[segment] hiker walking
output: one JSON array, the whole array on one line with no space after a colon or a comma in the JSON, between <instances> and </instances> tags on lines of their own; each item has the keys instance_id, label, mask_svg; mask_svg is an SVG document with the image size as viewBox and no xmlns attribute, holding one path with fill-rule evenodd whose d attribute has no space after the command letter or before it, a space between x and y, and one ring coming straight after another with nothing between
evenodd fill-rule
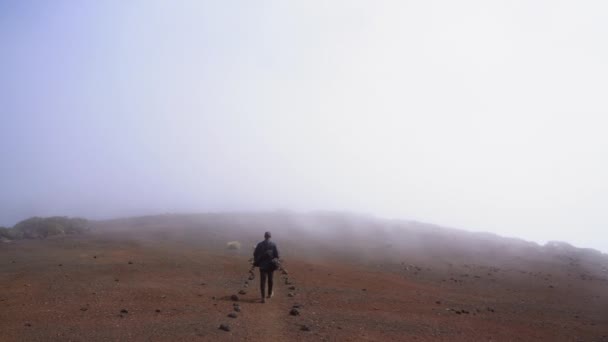
<instances>
[{"instance_id":1,"label":"hiker walking","mask_svg":"<svg viewBox=\"0 0 608 342\"><path fill-rule=\"evenodd\" d=\"M260 267L260 280L261 302L265 304L265 292L266 280L268 280L268 293L267 298L271 298L273 295L273 272L279 268L279 253L276 245L271 239L271 232L265 232L264 237L264 241L258 243L254 251L254 266Z\"/></svg>"}]
</instances>

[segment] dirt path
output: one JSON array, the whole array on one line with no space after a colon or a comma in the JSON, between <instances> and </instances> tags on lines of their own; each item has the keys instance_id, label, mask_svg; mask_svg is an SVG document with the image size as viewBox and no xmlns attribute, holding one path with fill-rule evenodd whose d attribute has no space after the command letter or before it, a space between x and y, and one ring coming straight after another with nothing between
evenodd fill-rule
<instances>
[{"instance_id":1,"label":"dirt path","mask_svg":"<svg viewBox=\"0 0 608 342\"><path fill-rule=\"evenodd\" d=\"M225 323L231 326L231 333L246 340L275 340L280 341L297 339L301 340L307 336L303 334L302 325L297 322L300 317L291 315L290 311L297 303L295 297L288 297L289 292L296 295L298 290L290 290L290 287L295 286L295 280L284 274L280 271L276 271L274 275L274 294L272 299L266 299L266 303L260 303L259 285L260 277L258 269L254 269L253 273L244 273L241 285L235 292L242 290L246 291L245 295L239 294L239 302L232 302L232 305L239 305L241 311L237 313L237 318L227 318ZM251 279L250 274L254 274L254 279Z\"/></svg>"}]
</instances>

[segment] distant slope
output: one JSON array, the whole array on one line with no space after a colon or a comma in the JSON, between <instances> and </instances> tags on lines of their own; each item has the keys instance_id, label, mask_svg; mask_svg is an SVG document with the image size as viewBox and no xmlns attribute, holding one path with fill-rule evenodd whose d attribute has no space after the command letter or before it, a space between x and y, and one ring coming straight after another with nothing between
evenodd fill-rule
<instances>
[{"instance_id":1,"label":"distant slope","mask_svg":"<svg viewBox=\"0 0 608 342\"><path fill-rule=\"evenodd\" d=\"M286 253L311 258L332 258L371 263L380 261L397 262L405 260L442 262L446 264L458 262L485 265L528 265L535 267L551 264L585 264L589 270L598 276L605 276L608 263L608 255L592 249L578 248L562 242L550 242L543 246L519 239L501 237L496 234L471 232L412 221L378 219L374 217L340 212L321 212L297 213L286 211L271 212L245 212L190 214L172 214L136 217L94 222L93 229L97 232L117 233L140 236L140 231L146 231L148 235L160 236L165 239L183 239L186 235L191 243L212 248L224 248L227 241L241 241L245 247L253 247L261 238L264 231L272 231L276 240L280 241ZM249 253L249 249L245 248L244 253Z\"/></svg>"}]
</instances>

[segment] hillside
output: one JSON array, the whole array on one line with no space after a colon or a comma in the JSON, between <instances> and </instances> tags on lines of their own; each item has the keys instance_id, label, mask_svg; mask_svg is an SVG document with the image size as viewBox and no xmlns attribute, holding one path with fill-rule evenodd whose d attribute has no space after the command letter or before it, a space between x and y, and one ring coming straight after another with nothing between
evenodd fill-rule
<instances>
[{"instance_id":1,"label":"hillside","mask_svg":"<svg viewBox=\"0 0 608 342\"><path fill-rule=\"evenodd\" d=\"M43 240L22 240L0 245L0 307L0 328L6 341L37 340L157 340L166 341L209 340L273 340L380 341L493 340L608 341L608 255L556 242L543 245L481 233L473 233L414 222L386 220L350 214L326 212L302 214L288 212L175 215L163 215L90 222L91 232L77 235L62 235ZM252 249L266 230L272 231L288 274L276 275L278 286L275 297L265 304L258 303L257 277L252 281L248 272ZM226 248L229 241L240 241L241 249ZM230 331L218 330L221 324L229 325ZM289 315L295 305L300 315ZM239 295L238 303L230 299L231 295ZM236 318L227 317L230 312L236 312Z\"/></svg>"}]
</instances>

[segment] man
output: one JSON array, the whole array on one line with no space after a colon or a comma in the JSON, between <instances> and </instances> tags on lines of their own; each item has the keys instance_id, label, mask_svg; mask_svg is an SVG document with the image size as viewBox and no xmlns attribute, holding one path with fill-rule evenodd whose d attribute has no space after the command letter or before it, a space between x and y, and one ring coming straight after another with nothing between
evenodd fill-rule
<instances>
[{"instance_id":1,"label":"man","mask_svg":"<svg viewBox=\"0 0 608 342\"><path fill-rule=\"evenodd\" d=\"M271 298L273 295L273 273L278 267L279 253L276 244L272 241L270 241L271 237L271 232L265 232L264 236L265 240L257 244L257 245L254 251L254 266L260 267L260 278L261 302L265 304L265 290L266 280L268 280L268 293L267 298Z\"/></svg>"}]
</instances>

